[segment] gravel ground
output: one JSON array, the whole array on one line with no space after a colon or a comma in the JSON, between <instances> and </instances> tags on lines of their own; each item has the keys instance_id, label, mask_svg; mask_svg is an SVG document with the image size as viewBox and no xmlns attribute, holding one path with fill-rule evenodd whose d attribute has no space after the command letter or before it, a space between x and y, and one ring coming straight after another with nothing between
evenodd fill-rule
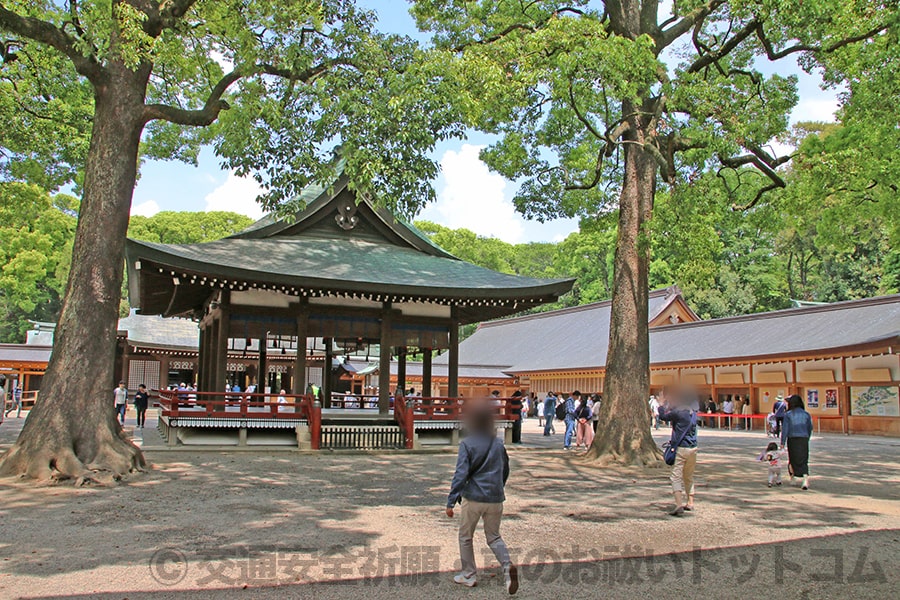
<instances>
[{"instance_id":1,"label":"gravel ground","mask_svg":"<svg viewBox=\"0 0 900 600\"><path fill-rule=\"evenodd\" d=\"M479 587L463 590L449 581L457 560L456 524L442 513L455 452L352 454L277 451L164 450L147 428L145 448L153 469L110 489L78 489L0 481L0 598L195 598L199 599L344 598L361 593L369 600L407 598L487 598L505 594L491 555L482 555ZM766 488L765 467L754 460L767 441L761 433L701 431L696 512L682 519L666 516L671 504L667 469L598 469L576 454L560 451L561 437L542 438L535 419L527 422L524 447L511 449L512 467L502 532L522 568L521 598L629 598L649 594L661 597L731 598L737 593L749 598L896 598L900 590L900 440L857 436L814 436L812 444L812 490L805 492L794 487ZM0 426L0 451L12 444L23 420L9 419Z\"/></svg>"}]
</instances>

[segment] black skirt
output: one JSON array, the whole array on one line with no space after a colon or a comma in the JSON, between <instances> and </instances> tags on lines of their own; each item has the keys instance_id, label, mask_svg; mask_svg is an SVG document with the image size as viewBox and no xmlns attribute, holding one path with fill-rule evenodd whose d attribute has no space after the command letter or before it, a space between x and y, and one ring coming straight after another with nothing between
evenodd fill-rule
<instances>
[{"instance_id":1,"label":"black skirt","mask_svg":"<svg viewBox=\"0 0 900 600\"><path fill-rule=\"evenodd\" d=\"M801 477L809 474L808 462L809 460L809 439L805 437L795 437L787 439L787 445L792 476Z\"/></svg>"}]
</instances>

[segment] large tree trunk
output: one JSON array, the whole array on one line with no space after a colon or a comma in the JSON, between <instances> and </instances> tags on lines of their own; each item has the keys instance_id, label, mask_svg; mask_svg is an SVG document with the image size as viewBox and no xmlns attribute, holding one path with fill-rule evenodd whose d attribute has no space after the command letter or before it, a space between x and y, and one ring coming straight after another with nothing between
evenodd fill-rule
<instances>
[{"instance_id":1,"label":"large tree trunk","mask_svg":"<svg viewBox=\"0 0 900 600\"><path fill-rule=\"evenodd\" d=\"M650 249L649 233L646 228L651 216L655 191L657 165L652 155L643 148L648 118L635 116L630 119L632 130L625 136L624 153L625 167L624 184L620 195L617 245L614 260L613 289L610 322L610 332L600 427L588 455L603 461L630 464L656 464L661 454L650 433L649 380L648 278ZM623 103L623 114L636 114L638 109L629 103Z\"/></svg>"},{"instance_id":2,"label":"large tree trunk","mask_svg":"<svg viewBox=\"0 0 900 600\"><path fill-rule=\"evenodd\" d=\"M55 337L54 349L42 386L41 393L15 445L0 460L0 475L17 475L38 479L74 479L79 482L112 480L145 465L141 452L127 437L116 420L113 403L114 371L117 321L123 275L124 246L137 167L138 148L143 125L143 106L149 68L129 69L121 65L107 66L103 83L95 86L95 109L92 136L86 163L84 190L75 237L72 265Z\"/></svg>"}]
</instances>

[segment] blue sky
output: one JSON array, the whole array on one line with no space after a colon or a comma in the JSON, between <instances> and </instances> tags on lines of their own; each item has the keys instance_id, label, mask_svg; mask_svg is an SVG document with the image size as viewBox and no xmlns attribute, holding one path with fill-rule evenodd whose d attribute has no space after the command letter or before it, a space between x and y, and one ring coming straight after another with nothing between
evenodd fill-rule
<instances>
[{"instance_id":1,"label":"blue sky","mask_svg":"<svg viewBox=\"0 0 900 600\"><path fill-rule=\"evenodd\" d=\"M478 159L478 150L491 141L491 137L472 131L466 139L443 142L435 149L434 158L440 162L443 173L433 182L439 199L423 210L418 218L431 220L450 227L465 227L483 235L496 237L514 243L533 241L558 241L577 229L576 220L562 220L545 223L527 221L516 213L511 201L517 185L491 172ZM199 211L208 210L232 210L257 218L262 212L254 200L260 188L250 179L242 179L220 168L218 159L209 147L200 152L198 167L172 161L148 161L142 166L132 205L132 214L150 215L161 210ZM796 74L799 78L800 101L792 115L792 121L809 120L832 120L837 105L836 91L820 89L821 79L804 73L793 62L783 61L776 64L759 64L764 73ZM378 11L380 28L384 31L412 35L424 40L427 36L418 32L409 14L407 0L364 0L360 3Z\"/></svg>"}]
</instances>

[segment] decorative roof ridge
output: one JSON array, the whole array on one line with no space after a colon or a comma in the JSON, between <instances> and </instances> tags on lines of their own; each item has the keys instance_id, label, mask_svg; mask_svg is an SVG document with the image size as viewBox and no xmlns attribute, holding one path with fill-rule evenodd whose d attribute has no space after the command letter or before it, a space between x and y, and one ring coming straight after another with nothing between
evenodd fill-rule
<instances>
[{"instance_id":1,"label":"decorative roof ridge","mask_svg":"<svg viewBox=\"0 0 900 600\"><path fill-rule=\"evenodd\" d=\"M669 331L689 328L765 319L771 319L835 311L886 304L900 303L900 294L895 294L884 296L835 302L824 305L798 307L727 317L674 324L665 327L652 329L651 333L655 331Z\"/></svg>"},{"instance_id":2,"label":"decorative roof ridge","mask_svg":"<svg viewBox=\"0 0 900 600\"><path fill-rule=\"evenodd\" d=\"M612 299L600 301L576 306L535 313L488 321L484 322L479 325L479 329L487 327L491 327L503 325L515 322L519 322L551 317L566 314L571 314L604 308L611 306ZM648 295L648 299L662 297L675 299L680 295L681 291L677 286L670 286L668 287L651 290Z\"/></svg>"}]
</instances>

